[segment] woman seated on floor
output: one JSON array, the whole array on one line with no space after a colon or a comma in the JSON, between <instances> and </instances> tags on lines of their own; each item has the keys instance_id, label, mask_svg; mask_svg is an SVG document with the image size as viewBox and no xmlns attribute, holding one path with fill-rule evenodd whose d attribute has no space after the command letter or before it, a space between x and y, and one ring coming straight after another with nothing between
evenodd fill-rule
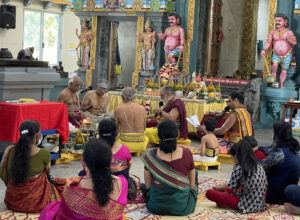
<instances>
[{"instance_id":1,"label":"woman seated on floor","mask_svg":"<svg viewBox=\"0 0 300 220\"><path fill-rule=\"evenodd\" d=\"M287 201L287 203L284 203L284 207L286 212L287 212L294 215L300 215L300 186L298 185L288 185L285 190L285 194Z\"/></svg>"},{"instance_id":2,"label":"woman seated on floor","mask_svg":"<svg viewBox=\"0 0 300 220\"><path fill-rule=\"evenodd\" d=\"M154 214L165 215L171 215L182 216L190 214L194 211L197 199L197 181L195 181L195 168L191 151L188 148L176 147L177 142L178 132L176 125L173 121L165 120L158 125L158 135L160 139L159 149L154 149L147 153L142 159L145 166L144 175L146 189L145 190L148 194L148 199L146 205L148 210Z\"/></svg>"},{"instance_id":3,"label":"woman seated on floor","mask_svg":"<svg viewBox=\"0 0 300 220\"><path fill-rule=\"evenodd\" d=\"M26 120L20 126L20 137L16 145L12 145L7 148L4 154L0 167L0 171L1 177L7 186L5 197L4 201L8 209L21 212L39 212L52 201L54 201L60 198L58 191L59 187L56 188L50 185L47 176L50 172L50 166L51 156L48 150L37 146L42 136L40 132L40 126L38 122L31 120ZM61 184L63 185L65 180L61 178Z\"/></svg>"},{"instance_id":4,"label":"woman seated on floor","mask_svg":"<svg viewBox=\"0 0 300 220\"><path fill-rule=\"evenodd\" d=\"M104 118L99 124L99 138L100 140L104 140L108 143L111 148L112 154L112 162L110 167L111 171L114 175L123 175L127 180L129 176L129 170L132 162L131 159L131 154L129 148L126 146L117 142L116 141L117 131L117 127L116 122L112 119L108 118Z\"/></svg>"},{"instance_id":5,"label":"woman seated on floor","mask_svg":"<svg viewBox=\"0 0 300 220\"><path fill-rule=\"evenodd\" d=\"M297 184L300 176L300 158L298 154L300 147L298 142L292 135L292 129L290 124L283 121L279 121L273 124L273 131L274 145L268 146L261 146L253 149L262 151L267 157L260 161L266 172L268 181L267 202L273 204L284 204L284 202L287 202L284 191L287 186L291 184Z\"/></svg>"},{"instance_id":6,"label":"woman seated on floor","mask_svg":"<svg viewBox=\"0 0 300 220\"><path fill-rule=\"evenodd\" d=\"M127 202L127 180L122 176L115 176L111 174L110 167L112 156L111 150L106 142L95 139L90 139L85 148L83 156L87 174L78 181L74 181L69 184L65 188L61 202L54 202L50 204L44 209L39 218L41 220L57 220L62 219L66 220L83 219L90 220L103 219L122 219L125 217L123 212Z\"/></svg>"},{"instance_id":7,"label":"woman seated on floor","mask_svg":"<svg viewBox=\"0 0 300 220\"><path fill-rule=\"evenodd\" d=\"M239 211L242 213L254 213L262 211L266 209L265 200L265 194L267 185L267 181L265 172L263 168L259 163L249 143L245 140L241 140L230 148L230 154L232 155L234 162L234 168L227 186L226 189L211 189L206 192L206 197L210 200L216 202L217 205L221 206L225 206Z\"/></svg>"}]
</instances>

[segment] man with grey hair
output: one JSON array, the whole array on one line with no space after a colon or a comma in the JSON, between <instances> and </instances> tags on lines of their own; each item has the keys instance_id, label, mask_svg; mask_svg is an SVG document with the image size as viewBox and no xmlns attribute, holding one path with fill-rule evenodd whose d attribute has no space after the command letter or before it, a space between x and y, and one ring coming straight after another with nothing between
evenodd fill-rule
<instances>
[{"instance_id":1,"label":"man with grey hair","mask_svg":"<svg viewBox=\"0 0 300 220\"><path fill-rule=\"evenodd\" d=\"M148 139L144 133L146 125L146 112L145 108L141 105L134 102L135 94L134 88L127 87L122 90L122 99L124 103L116 108L114 111L114 118L116 121L120 135L117 139L118 141L127 146L128 146L131 152L140 152L145 151L146 147L148 143Z\"/></svg>"},{"instance_id":2,"label":"man with grey hair","mask_svg":"<svg viewBox=\"0 0 300 220\"><path fill-rule=\"evenodd\" d=\"M98 122L96 117L92 117L97 115L106 113L107 105L109 101L109 95L107 94L108 88L108 84L107 80L102 79L97 85L97 89L95 90L88 91L85 95L82 101L81 106L81 110L84 112L90 112L86 114L90 115L90 119L94 119L96 120L92 122Z\"/></svg>"},{"instance_id":3,"label":"man with grey hair","mask_svg":"<svg viewBox=\"0 0 300 220\"><path fill-rule=\"evenodd\" d=\"M61 91L59 95L58 94L57 102L60 102L66 104L68 112L69 122L79 129L80 126L80 122L84 115L80 110L79 97L77 93L79 91L81 84L81 80L79 76L75 75L69 80L69 82L68 87Z\"/></svg>"},{"instance_id":4,"label":"man with grey hair","mask_svg":"<svg viewBox=\"0 0 300 220\"><path fill-rule=\"evenodd\" d=\"M169 86L164 86L160 91L160 95L166 106L162 110L161 106L159 106L155 109L155 113L156 115L161 117L161 119L166 120L171 120L175 122L178 127L179 132L180 136L178 138L177 143L180 144L184 145L189 146L191 142L188 138L188 131L186 117L186 112L184 102L176 97L173 87ZM146 134L149 139L150 144L159 144L159 140L157 128L155 127L153 128L147 128L146 130Z\"/></svg>"}]
</instances>

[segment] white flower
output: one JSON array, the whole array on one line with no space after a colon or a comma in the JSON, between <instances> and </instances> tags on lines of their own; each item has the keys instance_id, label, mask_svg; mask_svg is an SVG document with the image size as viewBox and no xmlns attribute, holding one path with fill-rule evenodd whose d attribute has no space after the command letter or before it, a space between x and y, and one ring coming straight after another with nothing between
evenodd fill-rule
<instances>
[{"instance_id":1,"label":"white flower","mask_svg":"<svg viewBox=\"0 0 300 220\"><path fill-rule=\"evenodd\" d=\"M21 133L22 135L27 134L29 133L28 129L25 129L21 131Z\"/></svg>"}]
</instances>

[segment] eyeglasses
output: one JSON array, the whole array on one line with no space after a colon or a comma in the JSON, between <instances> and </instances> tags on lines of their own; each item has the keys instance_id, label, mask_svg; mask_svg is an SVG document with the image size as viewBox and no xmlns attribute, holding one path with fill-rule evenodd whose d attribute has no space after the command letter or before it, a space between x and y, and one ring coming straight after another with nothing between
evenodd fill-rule
<instances>
[{"instance_id":1,"label":"eyeglasses","mask_svg":"<svg viewBox=\"0 0 300 220\"><path fill-rule=\"evenodd\" d=\"M97 87L105 91L109 90L107 89L109 88L101 87Z\"/></svg>"}]
</instances>

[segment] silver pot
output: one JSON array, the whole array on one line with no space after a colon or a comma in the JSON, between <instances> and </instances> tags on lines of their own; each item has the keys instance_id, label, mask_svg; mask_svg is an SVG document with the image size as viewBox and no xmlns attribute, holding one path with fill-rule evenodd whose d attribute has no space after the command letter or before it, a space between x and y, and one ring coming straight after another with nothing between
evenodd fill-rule
<instances>
[{"instance_id":1,"label":"silver pot","mask_svg":"<svg viewBox=\"0 0 300 220\"><path fill-rule=\"evenodd\" d=\"M273 82L272 84L272 88L279 88L279 82Z\"/></svg>"}]
</instances>

